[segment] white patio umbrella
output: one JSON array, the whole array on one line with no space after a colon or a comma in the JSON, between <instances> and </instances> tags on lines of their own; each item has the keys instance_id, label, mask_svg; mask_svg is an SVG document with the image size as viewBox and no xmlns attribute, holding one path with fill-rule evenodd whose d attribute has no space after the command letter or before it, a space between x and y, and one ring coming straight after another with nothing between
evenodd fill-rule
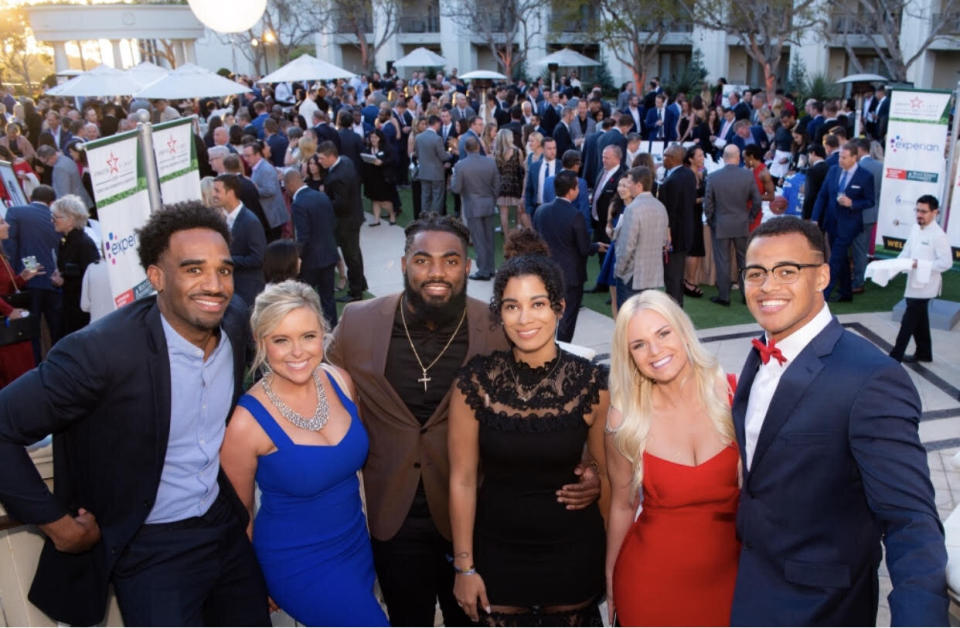
<instances>
[{"instance_id":1,"label":"white patio umbrella","mask_svg":"<svg viewBox=\"0 0 960 628\"><path fill-rule=\"evenodd\" d=\"M506 76L498 72L486 70L475 70L458 76L459 78L465 80L507 80Z\"/></svg>"},{"instance_id":2,"label":"white patio umbrella","mask_svg":"<svg viewBox=\"0 0 960 628\"><path fill-rule=\"evenodd\" d=\"M154 81L142 89L136 92L136 96L142 98L155 98L176 99L210 97L216 97L249 92L249 88L196 65L189 63L185 63L166 75Z\"/></svg>"},{"instance_id":3,"label":"white patio umbrella","mask_svg":"<svg viewBox=\"0 0 960 628\"><path fill-rule=\"evenodd\" d=\"M77 97L95 97L121 95L128 95L136 93L143 85L125 72L106 65L102 64L91 70L84 72L65 82L50 89L46 93L51 95Z\"/></svg>"},{"instance_id":4,"label":"white patio umbrella","mask_svg":"<svg viewBox=\"0 0 960 628\"><path fill-rule=\"evenodd\" d=\"M392 64L396 67L441 67L447 65L447 60L443 57L432 51L423 47L419 47L397 60Z\"/></svg>"},{"instance_id":5,"label":"white patio umbrella","mask_svg":"<svg viewBox=\"0 0 960 628\"><path fill-rule=\"evenodd\" d=\"M344 78L353 78L354 74L345 69L314 57L307 53L291 61L273 72L261 78L258 82L263 83L274 83L300 81L325 80Z\"/></svg>"},{"instance_id":6,"label":"white patio umbrella","mask_svg":"<svg viewBox=\"0 0 960 628\"><path fill-rule=\"evenodd\" d=\"M594 66L601 65L601 63L569 48L563 48L560 50L550 54L535 62L537 65L550 67L551 75L552 89L555 89L556 81L556 68L561 67L575 67Z\"/></svg>"},{"instance_id":7,"label":"white patio umbrella","mask_svg":"<svg viewBox=\"0 0 960 628\"><path fill-rule=\"evenodd\" d=\"M145 86L168 74L170 70L157 65L148 61L144 61L124 71L143 86Z\"/></svg>"}]
</instances>

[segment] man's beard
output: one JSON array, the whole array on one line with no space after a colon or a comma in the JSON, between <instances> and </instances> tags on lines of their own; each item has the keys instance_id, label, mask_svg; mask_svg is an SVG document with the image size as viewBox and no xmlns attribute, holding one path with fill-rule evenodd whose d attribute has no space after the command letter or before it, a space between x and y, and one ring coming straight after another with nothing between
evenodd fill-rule
<instances>
[{"instance_id":1,"label":"man's beard","mask_svg":"<svg viewBox=\"0 0 960 628\"><path fill-rule=\"evenodd\" d=\"M404 301L411 309L416 320L435 324L441 326L459 318L462 314L466 305L467 294L466 296L465 283L458 293L451 284L451 295L448 301L441 303L432 303L425 300L421 294L413 288L406 274L404 274Z\"/></svg>"}]
</instances>

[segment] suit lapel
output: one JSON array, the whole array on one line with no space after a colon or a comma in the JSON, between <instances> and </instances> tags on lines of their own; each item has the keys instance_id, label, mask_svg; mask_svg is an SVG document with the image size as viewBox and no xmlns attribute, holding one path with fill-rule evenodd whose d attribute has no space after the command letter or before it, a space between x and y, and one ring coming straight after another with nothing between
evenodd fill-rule
<instances>
[{"instance_id":1,"label":"suit lapel","mask_svg":"<svg viewBox=\"0 0 960 628\"><path fill-rule=\"evenodd\" d=\"M159 482L163 467L168 443L170 429L171 395L170 367L166 341L162 326L161 315L158 307L154 305L147 313L145 317L148 330L148 340L147 345L149 350L147 358L149 374L153 383L152 389L157 432L155 457L156 481Z\"/></svg>"},{"instance_id":2,"label":"suit lapel","mask_svg":"<svg viewBox=\"0 0 960 628\"><path fill-rule=\"evenodd\" d=\"M764 454L803 398L811 384L823 368L821 357L831 352L843 331L839 323L834 318L801 352L785 371L782 376L769 406L758 438L751 464L751 469L756 469Z\"/></svg>"},{"instance_id":3,"label":"suit lapel","mask_svg":"<svg viewBox=\"0 0 960 628\"><path fill-rule=\"evenodd\" d=\"M733 401L732 413L736 435L740 451L741 461L746 461L745 442L745 417L750 391L760 364L759 356L757 349L751 349L738 379Z\"/></svg>"}]
</instances>

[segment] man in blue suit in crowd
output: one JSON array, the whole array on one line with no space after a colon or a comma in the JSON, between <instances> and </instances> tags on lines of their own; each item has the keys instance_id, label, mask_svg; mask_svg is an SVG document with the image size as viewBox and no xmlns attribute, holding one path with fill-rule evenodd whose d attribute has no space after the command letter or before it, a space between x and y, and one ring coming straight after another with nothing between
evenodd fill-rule
<instances>
[{"instance_id":1,"label":"man in blue suit in crowd","mask_svg":"<svg viewBox=\"0 0 960 628\"><path fill-rule=\"evenodd\" d=\"M591 218L588 187L586 180L579 176L582 164L582 158L579 151L571 148L562 154L561 163L563 169L558 172L571 172L577 177L578 185L578 195L574 204L583 216L587 225L591 225ZM556 197L554 182L556 175L545 178L543 196L544 203L551 203Z\"/></svg>"},{"instance_id":2,"label":"man in blue suit in crowd","mask_svg":"<svg viewBox=\"0 0 960 628\"><path fill-rule=\"evenodd\" d=\"M656 106L646 111L644 125L644 139L658 141L676 141L677 122L678 122L675 111L671 108L666 106L666 96L661 93L656 95L655 100Z\"/></svg>"},{"instance_id":3,"label":"man in blue suit in crowd","mask_svg":"<svg viewBox=\"0 0 960 628\"><path fill-rule=\"evenodd\" d=\"M870 342L845 329L832 317L823 296L831 271L825 263L823 235L815 223L794 217L776 217L760 225L750 237L743 274L747 306L765 333L754 341L737 385L732 412L743 468L736 532L742 544L730 625L784 626L875 625L879 597L878 574L883 542L893 592L888 596L892 625L948 625L944 538L927 465L927 454L917 435L922 403L905 370Z\"/></svg>"},{"instance_id":4,"label":"man in blue suit in crowd","mask_svg":"<svg viewBox=\"0 0 960 628\"><path fill-rule=\"evenodd\" d=\"M61 292L51 282L50 276L56 268L55 253L58 249L61 238L53 226L49 205L57 198L53 187L39 184L32 192L29 205L8 208L5 220L9 225L9 237L3 244L8 258L16 273L21 273L24 268L23 259L32 257L44 268L44 272L31 278L26 285L30 293L31 300L29 309L39 325L41 316L45 318L53 343L60 339L62 315ZM41 357L41 347L39 337L33 341L34 358L39 364Z\"/></svg>"},{"instance_id":5,"label":"man in blue suit in crowd","mask_svg":"<svg viewBox=\"0 0 960 628\"><path fill-rule=\"evenodd\" d=\"M813 211L812 220L818 221L823 217L824 229L829 236L831 249L830 258L830 281L825 290L824 297L830 300L833 289L839 285L837 301L852 301L852 284L849 263L848 250L863 229L863 211L874 206L875 200L873 174L857 165L858 150L855 142L849 142L840 149L838 165L831 168L819 192Z\"/></svg>"}]
</instances>

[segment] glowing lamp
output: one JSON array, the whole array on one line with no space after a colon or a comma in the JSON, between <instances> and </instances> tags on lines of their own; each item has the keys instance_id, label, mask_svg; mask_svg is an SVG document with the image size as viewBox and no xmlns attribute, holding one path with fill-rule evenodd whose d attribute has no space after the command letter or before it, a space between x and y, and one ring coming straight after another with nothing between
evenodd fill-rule
<instances>
[{"instance_id":1,"label":"glowing lamp","mask_svg":"<svg viewBox=\"0 0 960 628\"><path fill-rule=\"evenodd\" d=\"M233 33L245 31L253 27L260 19L266 9L266 0L234 0L228 4L218 0L188 0L189 6L199 21L212 30L223 33Z\"/></svg>"}]
</instances>

